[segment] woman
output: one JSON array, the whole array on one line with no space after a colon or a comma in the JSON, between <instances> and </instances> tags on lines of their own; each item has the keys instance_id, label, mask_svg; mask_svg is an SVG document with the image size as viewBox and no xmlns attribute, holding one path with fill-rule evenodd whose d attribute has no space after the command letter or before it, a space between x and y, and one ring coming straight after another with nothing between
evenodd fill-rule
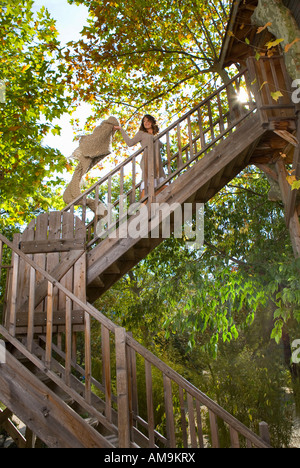
<instances>
[{"instance_id":1,"label":"woman","mask_svg":"<svg viewBox=\"0 0 300 468\"><path fill-rule=\"evenodd\" d=\"M134 146L138 143L141 143L142 147L144 147L148 145L150 135L154 136L159 133L159 128L157 124L156 119L152 116L147 113L143 118L139 130L133 138L130 138L123 128L119 126L114 127L115 130L120 130L124 140L126 144L130 147ZM161 158L154 158L155 187L164 179L164 175ZM144 155L141 163L142 171L142 175L143 181L141 187L142 191L143 191L142 196L143 198L144 190L145 186L144 181L147 180L147 175L148 165ZM159 149L162 145L159 140ZM158 168L156 161L158 159Z\"/></svg>"}]
</instances>

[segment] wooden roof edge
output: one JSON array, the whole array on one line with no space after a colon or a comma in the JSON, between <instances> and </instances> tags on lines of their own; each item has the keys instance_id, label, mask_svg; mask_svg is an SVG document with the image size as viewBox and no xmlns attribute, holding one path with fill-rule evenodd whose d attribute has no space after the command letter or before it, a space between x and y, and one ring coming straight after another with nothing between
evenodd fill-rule
<instances>
[{"instance_id":1,"label":"wooden roof edge","mask_svg":"<svg viewBox=\"0 0 300 468\"><path fill-rule=\"evenodd\" d=\"M232 5L231 8L229 19L226 30L221 50L219 58L219 61L222 68L224 67L224 63L226 58L226 55L228 50L229 42L231 41L232 37L228 34L230 31L233 32L233 28L236 20L240 5L242 1L243 0L234 0Z\"/></svg>"}]
</instances>

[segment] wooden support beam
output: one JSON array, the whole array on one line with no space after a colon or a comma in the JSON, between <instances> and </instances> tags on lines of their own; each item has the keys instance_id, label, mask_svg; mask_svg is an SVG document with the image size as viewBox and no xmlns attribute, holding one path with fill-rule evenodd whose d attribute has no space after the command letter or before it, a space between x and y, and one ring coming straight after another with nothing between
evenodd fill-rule
<instances>
[{"instance_id":1,"label":"wooden support beam","mask_svg":"<svg viewBox=\"0 0 300 468\"><path fill-rule=\"evenodd\" d=\"M68 252L72 250L85 250L85 239L66 239L52 240L44 240L24 241L20 243L20 248L24 253L29 254L49 253L54 252Z\"/></svg>"},{"instance_id":2,"label":"wooden support beam","mask_svg":"<svg viewBox=\"0 0 300 468\"><path fill-rule=\"evenodd\" d=\"M59 282L73 266L85 252L84 250L75 250L70 252L69 252L63 262L60 262L49 274ZM45 279L40 282L36 289L35 294L35 308L39 305L47 295L48 289L48 281ZM28 310L28 298L19 309L21 310Z\"/></svg>"},{"instance_id":3,"label":"wooden support beam","mask_svg":"<svg viewBox=\"0 0 300 468\"><path fill-rule=\"evenodd\" d=\"M128 384L126 352L126 330L120 327L115 329L116 361L117 383L118 411L118 426L119 444L119 448L130 448L130 438L129 415Z\"/></svg>"},{"instance_id":4,"label":"wooden support beam","mask_svg":"<svg viewBox=\"0 0 300 468\"><path fill-rule=\"evenodd\" d=\"M274 134L275 133L282 138L295 147L298 147L299 143L299 142L298 138L297 138L289 132L285 130L274 130Z\"/></svg>"},{"instance_id":5,"label":"wooden support beam","mask_svg":"<svg viewBox=\"0 0 300 468\"><path fill-rule=\"evenodd\" d=\"M263 171L266 175L270 176L271 178L277 182L278 182L278 174L273 170L272 170L270 166L265 164L261 164L255 163L256 167Z\"/></svg>"},{"instance_id":6,"label":"wooden support beam","mask_svg":"<svg viewBox=\"0 0 300 468\"><path fill-rule=\"evenodd\" d=\"M3 411L0 407L0 427L12 416L12 412L7 408L4 410Z\"/></svg>"}]
</instances>

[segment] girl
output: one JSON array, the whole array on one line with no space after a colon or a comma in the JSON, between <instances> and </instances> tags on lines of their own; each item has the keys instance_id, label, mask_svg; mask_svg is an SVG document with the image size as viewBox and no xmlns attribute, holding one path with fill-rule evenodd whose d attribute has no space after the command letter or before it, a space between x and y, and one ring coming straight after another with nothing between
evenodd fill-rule
<instances>
[{"instance_id":1,"label":"girl","mask_svg":"<svg viewBox=\"0 0 300 468\"><path fill-rule=\"evenodd\" d=\"M143 118L139 130L133 138L130 138L123 128L119 126L114 127L115 130L120 130L123 138L126 144L131 147L137 144L137 143L141 143L142 147L146 147L150 138L159 133L159 128L157 124L156 120L152 115L147 114ZM161 158L159 156L158 161L158 168L155 160L158 158L154 158L155 187L164 179L164 175ZM142 198L144 195L145 184L144 181L148 179L147 175L148 167L147 161L145 160L145 156L143 156L141 164L142 170L142 175L143 181L141 186L142 192ZM159 140L159 149L162 145Z\"/></svg>"}]
</instances>

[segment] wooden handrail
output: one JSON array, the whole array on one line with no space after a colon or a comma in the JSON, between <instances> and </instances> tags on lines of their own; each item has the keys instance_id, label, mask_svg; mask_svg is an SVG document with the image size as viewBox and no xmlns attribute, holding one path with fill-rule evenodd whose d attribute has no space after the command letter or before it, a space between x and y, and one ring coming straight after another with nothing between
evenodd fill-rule
<instances>
[{"instance_id":1,"label":"wooden handrail","mask_svg":"<svg viewBox=\"0 0 300 468\"><path fill-rule=\"evenodd\" d=\"M155 135L154 140L155 141L159 139L171 130L177 127L177 125L185 120L190 116L196 111L210 101L224 90L225 90L233 83L247 72L247 68L244 68L232 78L225 84L220 87L206 98L201 101L196 105L189 111L187 112L168 127L162 131L157 135Z\"/></svg>"}]
</instances>

